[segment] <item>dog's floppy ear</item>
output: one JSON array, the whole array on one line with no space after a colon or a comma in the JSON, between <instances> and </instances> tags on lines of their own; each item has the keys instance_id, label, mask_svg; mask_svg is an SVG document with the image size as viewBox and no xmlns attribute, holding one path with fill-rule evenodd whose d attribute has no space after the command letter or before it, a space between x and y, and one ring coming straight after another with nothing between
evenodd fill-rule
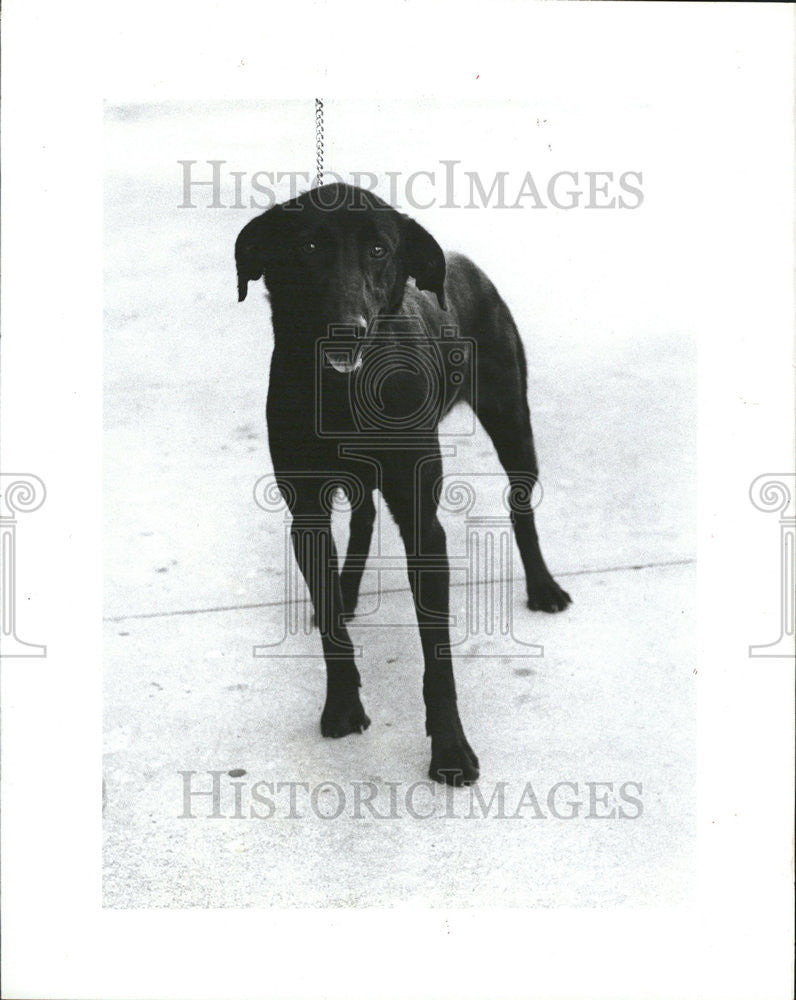
<instances>
[{"instance_id":1,"label":"dog's floppy ear","mask_svg":"<svg viewBox=\"0 0 796 1000\"><path fill-rule=\"evenodd\" d=\"M272 208L249 222L238 235L235 246L235 257L237 270L238 292L238 301L241 302L246 298L248 282L258 280L264 273L267 250L269 243L273 238L273 231L275 219Z\"/></svg>"},{"instance_id":2,"label":"dog's floppy ear","mask_svg":"<svg viewBox=\"0 0 796 1000\"><path fill-rule=\"evenodd\" d=\"M447 309L444 292L444 283L446 268L444 253L434 238L421 225L406 216L404 228L405 259L408 272L415 280L417 288L435 293L441 308Z\"/></svg>"}]
</instances>

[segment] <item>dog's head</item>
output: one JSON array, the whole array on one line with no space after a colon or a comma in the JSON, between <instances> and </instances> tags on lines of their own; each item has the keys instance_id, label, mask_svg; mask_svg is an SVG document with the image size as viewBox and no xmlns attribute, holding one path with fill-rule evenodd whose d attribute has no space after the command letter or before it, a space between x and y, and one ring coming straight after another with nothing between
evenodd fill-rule
<instances>
[{"instance_id":1,"label":"dog's head","mask_svg":"<svg viewBox=\"0 0 796 1000\"><path fill-rule=\"evenodd\" d=\"M418 288L435 294L441 308L446 308L444 292L445 260L442 250L432 236L415 221L398 212L371 192L339 183L314 189L288 202L275 206L246 224L235 244L239 302L246 298L248 282L264 277L271 301L275 335L318 337L332 326L352 326L358 336L364 335L375 316L398 313L408 277L413 277Z\"/></svg>"}]
</instances>

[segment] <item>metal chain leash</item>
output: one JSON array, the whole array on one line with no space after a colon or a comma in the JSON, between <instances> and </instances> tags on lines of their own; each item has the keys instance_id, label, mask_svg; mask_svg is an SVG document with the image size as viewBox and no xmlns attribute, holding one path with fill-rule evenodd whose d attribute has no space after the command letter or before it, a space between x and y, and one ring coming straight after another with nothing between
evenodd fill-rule
<instances>
[{"instance_id":1,"label":"metal chain leash","mask_svg":"<svg viewBox=\"0 0 796 1000\"><path fill-rule=\"evenodd\" d=\"M321 186L323 182L324 164L324 127L323 120L324 108L322 99L315 98L315 123L316 145L316 174L313 186L316 187Z\"/></svg>"}]
</instances>

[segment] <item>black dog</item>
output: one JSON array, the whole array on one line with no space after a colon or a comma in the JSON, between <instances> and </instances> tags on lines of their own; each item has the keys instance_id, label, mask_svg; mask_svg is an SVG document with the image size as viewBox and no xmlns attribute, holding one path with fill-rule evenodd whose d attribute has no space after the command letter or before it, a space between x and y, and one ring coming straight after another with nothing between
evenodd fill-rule
<instances>
[{"instance_id":1,"label":"black dog","mask_svg":"<svg viewBox=\"0 0 796 1000\"><path fill-rule=\"evenodd\" d=\"M423 651L426 730L432 741L431 778L454 785L473 783L480 766L466 739L458 713L449 641L449 572L444 531L436 517L442 469L437 423L457 400L469 402L491 438L513 489L513 527L525 571L529 608L553 613L564 609L571 601L548 571L539 548L529 488L538 473L526 396L527 378L523 348L512 315L487 277L464 256L444 254L429 232L369 192L344 185L328 185L270 209L244 226L236 242L239 302L246 297L248 282L264 276L270 299L275 340L267 404L269 442L277 483L292 513L293 549L313 602L327 666L327 694L320 725L323 736L339 737L366 729L370 723L359 698L360 681L345 620L354 612L374 518L373 489L381 490L403 539ZM353 503L347 559L341 575L330 527L330 488L342 484Z\"/></svg>"}]
</instances>

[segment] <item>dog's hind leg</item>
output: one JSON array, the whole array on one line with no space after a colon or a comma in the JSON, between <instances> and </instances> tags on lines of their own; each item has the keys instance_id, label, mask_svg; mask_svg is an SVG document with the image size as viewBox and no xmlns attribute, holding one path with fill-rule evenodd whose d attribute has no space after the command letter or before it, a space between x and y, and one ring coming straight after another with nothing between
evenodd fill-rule
<instances>
[{"instance_id":1,"label":"dog's hind leg","mask_svg":"<svg viewBox=\"0 0 796 1000\"><path fill-rule=\"evenodd\" d=\"M366 488L360 503L352 509L346 558L340 578L344 620L353 617L357 604L361 582L371 541L376 512L371 491Z\"/></svg>"},{"instance_id":2,"label":"dog's hind leg","mask_svg":"<svg viewBox=\"0 0 796 1000\"><path fill-rule=\"evenodd\" d=\"M516 353L510 359L502 359L498 369L482 352L479 361L475 408L480 421L492 440L501 463L511 483L510 500L513 528L525 573L529 609L550 612L559 612L571 603L570 595L558 585L548 570L541 552L532 503L532 488L538 477L538 468L526 395L525 361L518 335L512 329Z\"/></svg>"}]
</instances>

